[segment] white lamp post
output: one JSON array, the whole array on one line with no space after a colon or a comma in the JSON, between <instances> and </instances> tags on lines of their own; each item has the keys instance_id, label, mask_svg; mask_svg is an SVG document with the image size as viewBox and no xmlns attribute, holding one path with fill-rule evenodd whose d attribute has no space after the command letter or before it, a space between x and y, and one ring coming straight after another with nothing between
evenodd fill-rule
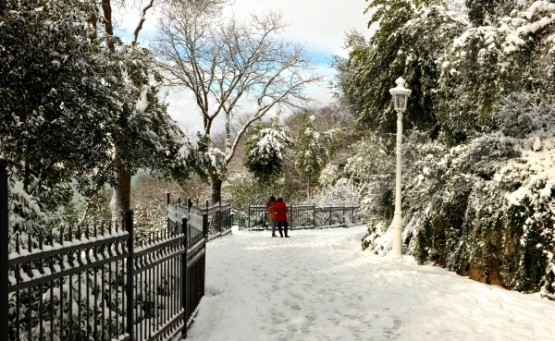
<instances>
[{"instance_id":1,"label":"white lamp post","mask_svg":"<svg viewBox=\"0 0 555 341\"><path fill-rule=\"evenodd\" d=\"M401 77L396 80L397 86L389 90L394 100L394 108L397 113L397 125L396 148L396 181L395 204L394 218L392 223L393 231L393 252L395 258L402 258L402 247L401 238L402 226L401 203L401 179L402 157L402 114L406 109L408 97L411 93L411 90L404 88L405 80Z\"/></svg>"}]
</instances>

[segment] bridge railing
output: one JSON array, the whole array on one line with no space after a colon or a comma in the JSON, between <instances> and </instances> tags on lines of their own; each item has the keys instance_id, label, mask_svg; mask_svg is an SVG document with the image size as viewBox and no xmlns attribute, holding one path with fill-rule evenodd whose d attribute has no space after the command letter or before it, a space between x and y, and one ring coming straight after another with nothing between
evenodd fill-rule
<instances>
[{"instance_id":1,"label":"bridge railing","mask_svg":"<svg viewBox=\"0 0 555 341\"><path fill-rule=\"evenodd\" d=\"M357 223L359 219L357 213L358 206L348 206L344 205L330 206L300 205L287 205L288 211L288 221L290 229L307 229L320 228L343 227L347 227ZM270 228L267 209L266 205L249 205L247 220L247 229L266 229Z\"/></svg>"}]
</instances>

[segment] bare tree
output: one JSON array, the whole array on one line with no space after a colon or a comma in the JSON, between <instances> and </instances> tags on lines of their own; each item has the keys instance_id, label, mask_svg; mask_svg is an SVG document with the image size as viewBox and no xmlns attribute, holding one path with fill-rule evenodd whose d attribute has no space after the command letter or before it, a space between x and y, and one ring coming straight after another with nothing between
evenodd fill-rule
<instances>
[{"instance_id":1,"label":"bare tree","mask_svg":"<svg viewBox=\"0 0 555 341\"><path fill-rule=\"evenodd\" d=\"M226 19L213 13L208 15L192 6L186 6L179 2L166 5L160 23L160 34L156 52L159 58L161 67L166 73L169 85L183 88L193 96L203 121L204 135L210 137L215 119L224 115L226 135L225 151L221 151L225 156L225 166L231 162L241 138L252 123L260 119L269 112L287 107L300 107L306 99L303 95L303 88L317 79L309 73L310 65L302 47L278 40L276 36L284 27L280 16L272 13L262 16L252 16L248 24L240 22L235 18ZM219 202L221 198L222 171L208 164L208 171L212 185L212 203ZM232 137L231 124L233 117L246 114L248 118ZM250 109L240 107L246 100Z\"/></svg>"},{"instance_id":2,"label":"bare tree","mask_svg":"<svg viewBox=\"0 0 555 341\"><path fill-rule=\"evenodd\" d=\"M163 4L175 2L179 2L183 6L190 6L200 11L204 11L209 14L211 8L224 0L102 0L99 2L100 8L100 19L93 15L90 20L94 27L98 29L97 20L103 26L103 30L99 31L105 35L108 48L111 54L115 56L117 48L114 37L114 27L113 8L121 6L132 5L138 6L139 10L137 14L137 24L133 32L133 39L131 43L131 53L138 49L139 37L146 19L146 14ZM126 154L128 154L127 145L128 134L121 134L120 138L115 138L114 149L114 157L116 186L114 188L111 204L112 216L115 221L121 219L123 212L127 211L130 207L131 201L131 179L133 172L129 164L125 162ZM141 90L141 96L136 98L137 103L141 102L143 94L146 98L146 93ZM129 118L122 115L120 121L124 122ZM135 85L140 88L144 89L146 88L140 84ZM120 75L125 73L125 70L120 70Z\"/></svg>"}]
</instances>

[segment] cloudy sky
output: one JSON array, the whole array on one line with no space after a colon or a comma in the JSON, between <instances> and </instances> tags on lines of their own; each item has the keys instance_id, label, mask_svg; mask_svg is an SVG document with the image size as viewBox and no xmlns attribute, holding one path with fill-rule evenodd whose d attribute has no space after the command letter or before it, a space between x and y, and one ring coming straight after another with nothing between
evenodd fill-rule
<instances>
[{"instance_id":1,"label":"cloudy sky","mask_svg":"<svg viewBox=\"0 0 555 341\"><path fill-rule=\"evenodd\" d=\"M239 16L245 16L249 13L262 13L270 11L277 11L281 13L285 22L289 25L284 34L285 38L304 43L307 49L330 55L334 54L343 55L344 51L342 49L345 33L355 29L365 31L369 16L362 13L368 4L365 0L241 0L235 0L235 4L231 9Z\"/></svg>"},{"instance_id":2,"label":"cloudy sky","mask_svg":"<svg viewBox=\"0 0 555 341\"><path fill-rule=\"evenodd\" d=\"M346 56L346 52L343 48L345 34L354 30L370 35L367 26L369 14L362 14L368 3L364 0L235 0L233 5L227 9L237 17L247 17L251 13L259 14L274 11L280 12L287 27L283 33L283 39L304 45L307 53L314 62L319 73L332 79L333 73L330 64L334 55ZM202 128L201 122L196 115L191 113L192 104L184 92L170 93L167 98L170 106L169 111L172 116L186 132L193 133ZM128 6L126 10L119 13L123 35L132 33L137 23L139 15L138 7ZM315 100L315 105L329 103L331 99L331 92L323 85L308 89L309 94ZM147 46L149 38L153 36L157 22L156 15L152 12L147 15L145 25L141 37Z\"/></svg>"}]
</instances>

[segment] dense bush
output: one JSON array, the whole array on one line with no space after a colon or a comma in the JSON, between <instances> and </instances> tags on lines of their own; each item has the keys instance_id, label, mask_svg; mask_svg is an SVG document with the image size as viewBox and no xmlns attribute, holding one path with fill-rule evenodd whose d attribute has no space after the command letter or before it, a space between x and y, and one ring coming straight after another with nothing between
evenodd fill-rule
<instances>
[{"instance_id":1,"label":"dense bush","mask_svg":"<svg viewBox=\"0 0 555 341\"><path fill-rule=\"evenodd\" d=\"M405 253L413 255L418 262L435 264L480 281L495 284L525 292L541 292L544 296L555 298L553 253L555 245L553 226L555 215L555 180L550 175L555 159L555 139L552 132L555 127L551 114L553 109L529 107L518 112L507 109L497 114L495 129L472 140L465 144L450 148L438 142L421 142L418 138L410 137L405 148L403 195L403 248ZM369 194L367 201L374 207L370 212L372 217L367 236L363 239L363 245L379 255L388 252L391 247L391 237L388 230L391 215L383 216L377 212L392 210L393 200L384 202ZM390 180L371 186L384 188L391 193L393 184ZM523 122L522 129L518 129L519 122Z\"/></svg>"}]
</instances>

